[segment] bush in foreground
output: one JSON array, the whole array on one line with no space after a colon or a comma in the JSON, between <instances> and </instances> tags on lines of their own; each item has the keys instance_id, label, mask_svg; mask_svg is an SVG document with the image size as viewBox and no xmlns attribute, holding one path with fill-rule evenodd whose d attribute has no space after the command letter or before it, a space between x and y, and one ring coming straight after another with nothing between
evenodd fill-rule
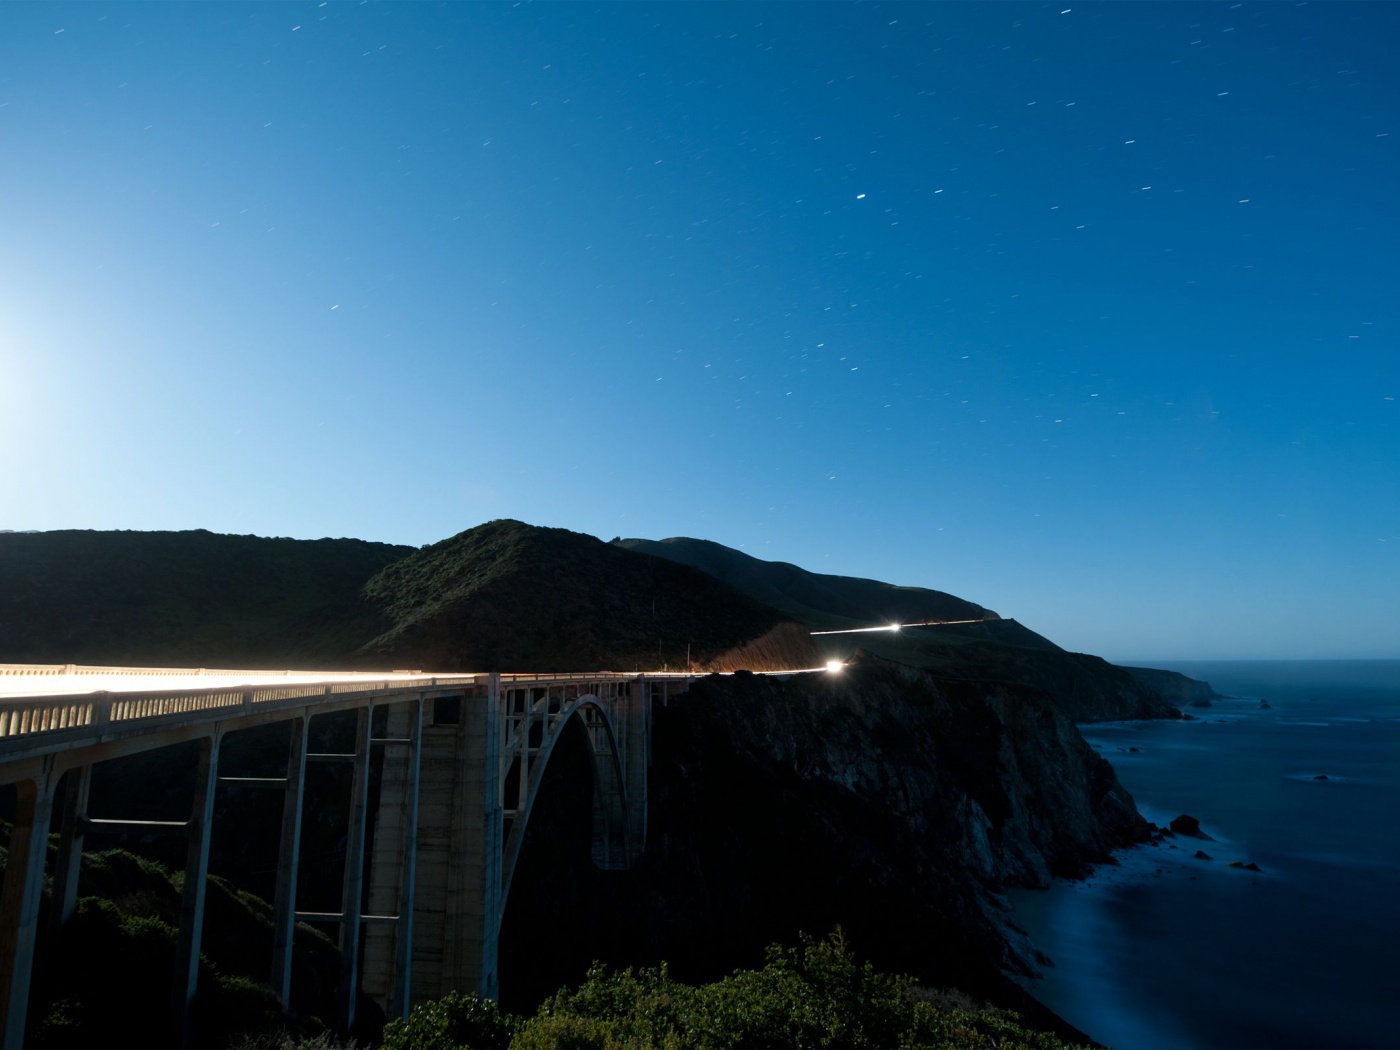
<instances>
[{"instance_id":1,"label":"bush in foreground","mask_svg":"<svg viewBox=\"0 0 1400 1050\"><path fill-rule=\"evenodd\" d=\"M858 964L839 931L821 942L804 937L799 948L770 947L762 970L738 972L716 983L695 987L671 979L667 968L613 971L595 963L577 991L561 990L528 1019L498 1014L494 1003L456 995L415 1008L408 1022L395 1021L385 1028L384 1050L482 1050L508 1046L514 1050L560 1050L564 1048L710 1050L723 1048L934 1047L1069 1049L1057 1036L1025 1028L1016 1013L953 1004L957 997L938 996L916 986L911 978L878 974L869 963Z\"/></svg>"}]
</instances>

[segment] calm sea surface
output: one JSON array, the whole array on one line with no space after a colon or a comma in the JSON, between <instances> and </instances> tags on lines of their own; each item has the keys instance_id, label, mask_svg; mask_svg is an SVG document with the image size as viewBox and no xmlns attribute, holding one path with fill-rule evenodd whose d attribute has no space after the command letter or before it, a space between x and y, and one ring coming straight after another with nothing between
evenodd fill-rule
<instances>
[{"instance_id":1,"label":"calm sea surface","mask_svg":"<svg viewBox=\"0 0 1400 1050\"><path fill-rule=\"evenodd\" d=\"M1169 665L1239 699L1217 700L1190 722L1137 722L1084 726L1085 737L1109 759L1146 818L1163 825L1180 812L1196 816L1213 842L1184 838L1127 852L1086 882L1015 893L1016 918L1057 965L1028 987L1047 1005L1103 1043L1119 1048L1400 1047L1400 661L1220 662ZM1233 860L1257 862L1260 874L1226 867ZM1194 859L1197 848L1214 859Z\"/></svg>"}]
</instances>

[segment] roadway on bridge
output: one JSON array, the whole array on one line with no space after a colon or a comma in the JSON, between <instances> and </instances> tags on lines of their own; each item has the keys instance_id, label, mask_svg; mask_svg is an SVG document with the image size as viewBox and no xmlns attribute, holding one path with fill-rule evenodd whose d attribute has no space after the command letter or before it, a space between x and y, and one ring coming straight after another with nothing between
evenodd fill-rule
<instances>
[{"instance_id":1,"label":"roadway on bridge","mask_svg":"<svg viewBox=\"0 0 1400 1050\"><path fill-rule=\"evenodd\" d=\"M340 682L390 682L433 677L431 672L410 671L365 673L361 672L276 671L255 670L247 671L222 670L202 672L198 669L110 668L79 668L71 673L18 665L0 665L0 699L83 694L101 691L117 693L143 693L182 690L201 690ZM450 677L464 677L457 672Z\"/></svg>"}]
</instances>

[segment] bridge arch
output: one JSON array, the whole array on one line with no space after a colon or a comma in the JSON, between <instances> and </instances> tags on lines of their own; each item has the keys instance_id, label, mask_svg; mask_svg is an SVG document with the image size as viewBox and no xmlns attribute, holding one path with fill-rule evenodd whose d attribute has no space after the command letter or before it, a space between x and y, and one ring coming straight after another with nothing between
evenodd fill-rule
<instances>
[{"instance_id":1,"label":"bridge arch","mask_svg":"<svg viewBox=\"0 0 1400 1050\"><path fill-rule=\"evenodd\" d=\"M518 776L519 793L516 806L506 813L510 828L505 832L501 876L500 907L503 914L532 812L551 756L557 744L575 721L584 730L593 771L593 862L605 870L626 868L633 853L627 808L627 787L618 736L606 700L590 692L564 701L552 712L550 695L531 700L527 718L512 719L502 756L503 786L513 772Z\"/></svg>"}]
</instances>

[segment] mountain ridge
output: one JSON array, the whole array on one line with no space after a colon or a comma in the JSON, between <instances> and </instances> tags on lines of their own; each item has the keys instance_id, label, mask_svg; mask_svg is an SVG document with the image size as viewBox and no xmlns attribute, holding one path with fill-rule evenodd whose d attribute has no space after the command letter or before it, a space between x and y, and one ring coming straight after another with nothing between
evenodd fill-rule
<instances>
[{"instance_id":1,"label":"mountain ridge","mask_svg":"<svg viewBox=\"0 0 1400 1050\"><path fill-rule=\"evenodd\" d=\"M1211 691L1167 672L1121 671L1095 657L1069 653L1017 621L944 591L815 573L787 563L767 562L704 539L602 541L584 534L498 518L421 549L347 539L299 540L186 532L100 532L0 533L0 660L15 662L321 668L342 667L512 671L790 668L849 658L859 648L951 678L1009 682L1051 690L1076 720L1179 716L1168 700L1190 700ZM937 627L818 636L809 632L926 619L971 620Z\"/></svg>"},{"instance_id":2,"label":"mountain ridge","mask_svg":"<svg viewBox=\"0 0 1400 1050\"><path fill-rule=\"evenodd\" d=\"M976 603L943 592L920 587L901 586L871 579L815 573L790 563L765 561L713 541L684 537L673 537L657 541L635 538L617 538L612 545L693 566L723 580L809 626L839 628L924 619L1000 620L997 614Z\"/></svg>"}]
</instances>

